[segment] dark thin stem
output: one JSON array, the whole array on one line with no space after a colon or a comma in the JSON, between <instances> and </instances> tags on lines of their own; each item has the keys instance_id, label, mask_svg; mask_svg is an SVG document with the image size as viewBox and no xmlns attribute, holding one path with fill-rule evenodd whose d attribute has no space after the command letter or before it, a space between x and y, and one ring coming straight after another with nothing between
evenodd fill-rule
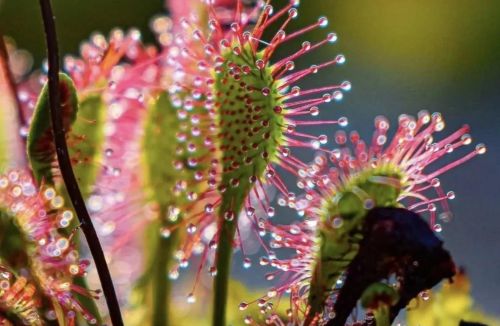
<instances>
[{"instance_id":1,"label":"dark thin stem","mask_svg":"<svg viewBox=\"0 0 500 326\"><path fill-rule=\"evenodd\" d=\"M60 107L59 86L59 59L56 28L50 0L39 0L41 9L45 32L48 52L48 65L49 69L48 76L49 98L51 118L58 163L61 174L76 214L81 224L81 228L87 241L92 256L94 260L108 308L111 320L114 326L122 326L123 322L118 302L111 277L100 242L86 207L80 190L72 168L67 146Z\"/></svg>"}]
</instances>

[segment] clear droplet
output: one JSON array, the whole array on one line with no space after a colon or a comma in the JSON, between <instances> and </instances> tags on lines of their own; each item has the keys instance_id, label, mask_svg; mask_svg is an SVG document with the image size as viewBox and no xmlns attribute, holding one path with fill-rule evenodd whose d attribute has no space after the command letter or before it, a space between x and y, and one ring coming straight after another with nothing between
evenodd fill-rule
<instances>
[{"instance_id":1,"label":"clear droplet","mask_svg":"<svg viewBox=\"0 0 500 326\"><path fill-rule=\"evenodd\" d=\"M171 232L169 228L168 227L164 227L160 229L160 233L161 237L165 238L165 239L170 237L171 236Z\"/></svg>"},{"instance_id":2,"label":"clear droplet","mask_svg":"<svg viewBox=\"0 0 500 326\"><path fill-rule=\"evenodd\" d=\"M246 269L250 268L252 264L251 261L251 259L247 257L248 258L244 258L243 263L243 267Z\"/></svg>"},{"instance_id":3,"label":"clear droplet","mask_svg":"<svg viewBox=\"0 0 500 326\"><path fill-rule=\"evenodd\" d=\"M189 293L191 294L188 294L187 298L187 302L191 304L195 303L196 302L196 298L193 293Z\"/></svg>"},{"instance_id":4,"label":"clear droplet","mask_svg":"<svg viewBox=\"0 0 500 326\"><path fill-rule=\"evenodd\" d=\"M239 305L239 310L242 311L246 310L248 307L249 306L248 303L244 302L241 302Z\"/></svg>"}]
</instances>

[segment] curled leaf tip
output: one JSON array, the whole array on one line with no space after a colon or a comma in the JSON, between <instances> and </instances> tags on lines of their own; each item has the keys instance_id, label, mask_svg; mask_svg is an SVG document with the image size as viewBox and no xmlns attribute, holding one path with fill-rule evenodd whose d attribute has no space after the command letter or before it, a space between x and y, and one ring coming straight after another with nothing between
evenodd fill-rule
<instances>
[{"instance_id":1,"label":"curled leaf tip","mask_svg":"<svg viewBox=\"0 0 500 326\"><path fill-rule=\"evenodd\" d=\"M35 180L39 185L43 182L50 184L54 184L54 174L53 170L56 159L56 151L53 134L51 126L49 96L48 84L45 84L38 98L28 135L27 142L27 146L28 156ZM64 132L68 133L77 116L78 102L76 90L72 80L69 76L63 73L59 73L59 87L61 108L63 119L63 124Z\"/></svg>"}]
</instances>

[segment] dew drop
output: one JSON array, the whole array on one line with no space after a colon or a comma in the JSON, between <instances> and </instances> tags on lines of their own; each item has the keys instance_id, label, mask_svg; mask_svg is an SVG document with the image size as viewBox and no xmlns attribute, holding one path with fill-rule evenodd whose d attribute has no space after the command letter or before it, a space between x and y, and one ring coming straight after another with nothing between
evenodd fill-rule
<instances>
[{"instance_id":1,"label":"dew drop","mask_svg":"<svg viewBox=\"0 0 500 326\"><path fill-rule=\"evenodd\" d=\"M244 302L241 302L239 305L239 310L242 311L246 310L248 307L249 306L248 303Z\"/></svg>"},{"instance_id":2,"label":"dew drop","mask_svg":"<svg viewBox=\"0 0 500 326\"><path fill-rule=\"evenodd\" d=\"M288 14L290 18L296 18L298 15L298 10L296 8L292 8L288 10Z\"/></svg>"},{"instance_id":3,"label":"dew drop","mask_svg":"<svg viewBox=\"0 0 500 326\"><path fill-rule=\"evenodd\" d=\"M267 293L267 296L270 298L272 298L276 296L277 295L277 291L273 288L274 289L270 289Z\"/></svg>"},{"instance_id":4,"label":"dew drop","mask_svg":"<svg viewBox=\"0 0 500 326\"><path fill-rule=\"evenodd\" d=\"M19 132L20 136L24 138L26 138L28 136L29 132L29 128L26 126L22 126L21 128L20 126Z\"/></svg>"},{"instance_id":5,"label":"dew drop","mask_svg":"<svg viewBox=\"0 0 500 326\"><path fill-rule=\"evenodd\" d=\"M276 276L272 273L269 273L265 275L265 279L268 281L272 281L275 277Z\"/></svg>"},{"instance_id":6,"label":"dew drop","mask_svg":"<svg viewBox=\"0 0 500 326\"><path fill-rule=\"evenodd\" d=\"M264 69L265 65L265 63L262 59L258 59L258 61L257 59L255 63L257 67L257 68L261 70Z\"/></svg>"},{"instance_id":7,"label":"dew drop","mask_svg":"<svg viewBox=\"0 0 500 326\"><path fill-rule=\"evenodd\" d=\"M224 214L224 216L225 220L229 221L233 221L235 217L235 213L232 211L226 211Z\"/></svg>"},{"instance_id":8,"label":"dew drop","mask_svg":"<svg viewBox=\"0 0 500 326\"><path fill-rule=\"evenodd\" d=\"M164 227L160 229L160 234L162 238L166 238L165 239L170 237L171 233L170 229L166 227Z\"/></svg>"},{"instance_id":9,"label":"dew drop","mask_svg":"<svg viewBox=\"0 0 500 326\"><path fill-rule=\"evenodd\" d=\"M187 302L191 304L195 303L196 302L196 298L193 293L189 293L191 294L188 294L187 298Z\"/></svg>"},{"instance_id":10,"label":"dew drop","mask_svg":"<svg viewBox=\"0 0 500 326\"><path fill-rule=\"evenodd\" d=\"M69 221L65 219L61 219L59 222L60 227L65 228L68 226L69 226L70 222Z\"/></svg>"},{"instance_id":11,"label":"dew drop","mask_svg":"<svg viewBox=\"0 0 500 326\"><path fill-rule=\"evenodd\" d=\"M340 127L346 127L348 124L348 119L345 117L341 117L338 119L338 123Z\"/></svg>"},{"instance_id":12,"label":"dew drop","mask_svg":"<svg viewBox=\"0 0 500 326\"><path fill-rule=\"evenodd\" d=\"M350 91L352 88L351 82L347 81L345 81L341 83L341 89L345 91Z\"/></svg>"},{"instance_id":13,"label":"dew drop","mask_svg":"<svg viewBox=\"0 0 500 326\"><path fill-rule=\"evenodd\" d=\"M116 177L117 177L121 175L121 169L116 167L112 169L112 175Z\"/></svg>"},{"instance_id":14,"label":"dew drop","mask_svg":"<svg viewBox=\"0 0 500 326\"><path fill-rule=\"evenodd\" d=\"M272 15L273 11L273 6L269 5L266 5L263 10L264 14L268 15Z\"/></svg>"},{"instance_id":15,"label":"dew drop","mask_svg":"<svg viewBox=\"0 0 500 326\"><path fill-rule=\"evenodd\" d=\"M320 111L319 112L319 108L315 106L314 106L310 108L309 107L309 112L311 116L318 116Z\"/></svg>"},{"instance_id":16,"label":"dew drop","mask_svg":"<svg viewBox=\"0 0 500 326\"><path fill-rule=\"evenodd\" d=\"M368 210L373 208L375 205L375 201L372 199L366 199L363 203L363 207Z\"/></svg>"},{"instance_id":17,"label":"dew drop","mask_svg":"<svg viewBox=\"0 0 500 326\"><path fill-rule=\"evenodd\" d=\"M323 28L327 26L328 26L328 19L325 17L323 16L318 19L318 25Z\"/></svg>"},{"instance_id":18,"label":"dew drop","mask_svg":"<svg viewBox=\"0 0 500 326\"><path fill-rule=\"evenodd\" d=\"M286 35L285 31L283 30L279 30L276 34L276 36L275 36L277 40L281 41L285 39Z\"/></svg>"},{"instance_id":19,"label":"dew drop","mask_svg":"<svg viewBox=\"0 0 500 326\"><path fill-rule=\"evenodd\" d=\"M255 208L253 207L247 207L246 210L246 215L249 217L253 217L255 213Z\"/></svg>"},{"instance_id":20,"label":"dew drop","mask_svg":"<svg viewBox=\"0 0 500 326\"><path fill-rule=\"evenodd\" d=\"M187 229L186 229L188 233L188 234L192 234L196 233L197 228L195 224L191 223L187 226Z\"/></svg>"},{"instance_id":21,"label":"dew drop","mask_svg":"<svg viewBox=\"0 0 500 326\"><path fill-rule=\"evenodd\" d=\"M442 232L442 228L441 224L434 224L433 229L434 231L439 233Z\"/></svg>"},{"instance_id":22,"label":"dew drop","mask_svg":"<svg viewBox=\"0 0 500 326\"><path fill-rule=\"evenodd\" d=\"M338 39L338 37L336 33L329 33L327 36L327 41L331 43L333 43L337 41Z\"/></svg>"},{"instance_id":23,"label":"dew drop","mask_svg":"<svg viewBox=\"0 0 500 326\"><path fill-rule=\"evenodd\" d=\"M204 209L206 213L213 213L214 211L214 206L211 204L206 204L205 207L205 209Z\"/></svg>"},{"instance_id":24,"label":"dew drop","mask_svg":"<svg viewBox=\"0 0 500 326\"><path fill-rule=\"evenodd\" d=\"M343 219L340 217L335 217L332 221L332 227L336 229L340 228L341 226L342 228L343 223Z\"/></svg>"},{"instance_id":25,"label":"dew drop","mask_svg":"<svg viewBox=\"0 0 500 326\"><path fill-rule=\"evenodd\" d=\"M69 272L73 275L77 275L80 271L80 270L79 266L75 264L71 264L69 267Z\"/></svg>"},{"instance_id":26,"label":"dew drop","mask_svg":"<svg viewBox=\"0 0 500 326\"><path fill-rule=\"evenodd\" d=\"M68 239L64 238L60 238L56 243L57 248L63 250L67 249L69 247L69 243Z\"/></svg>"},{"instance_id":27,"label":"dew drop","mask_svg":"<svg viewBox=\"0 0 500 326\"><path fill-rule=\"evenodd\" d=\"M335 101L339 101L342 100L343 96L343 93L340 91L334 91L332 95Z\"/></svg>"},{"instance_id":28,"label":"dew drop","mask_svg":"<svg viewBox=\"0 0 500 326\"><path fill-rule=\"evenodd\" d=\"M177 269L174 269L169 272L169 279L173 280L177 280L179 276L179 273Z\"/></svg>"},{"instance_id":29,"label":"dew drop","mask_svg":"<svg viewBox=\"0 0 500 326\"><path fill-rule=\"evenodd\" d=\"M464 145L468 145L472 142L472 138L469 134L465 134L461 136L461 141L462 141Z\"/></svg>"},{"instance_id":30,"label":"dew drop","mask_svg":"<svg viewBox=\"0 0 500 326\"><path fill-rule=\"evenodd\" d=\"M243 259L243 266L245 269L249 269L251 267L252 263L250 258L247 257Z\"/></svg>"},{"instance_id":31,"label":"dew drop","mask_svg":"<svg viewBox=\"0 0 500 326\"><path fill-rule=\"evenodd\" d=\"M430 299L430 295L429 291L425 290L427 291L423 291L419 293L419 295L424 301L428 301Z\"/></svg>"},{"instance_id":32,"label":"dew drop","mask_svg":"<svg viewBox=\"0 0 500 326\"><path fill-rule=\"evenodd\" d=\"M8 186L9 182L7 178L3 177L1 178L0 179L0 187L1 189L5 189Z\"/></svg>"},{"instance_id":33,"label":"dew drop","mask_svg":"<svg viewBox=\"0 0 500 326\"><path fill-rule=\"evenodd\" d=\"M481 143L475 146L477 147L475 149L477 153L481 155L482 154L486 153L487 149L485 145L486 144Z\"/></svg>"},{"instance_id":34,"label":"dew drop","mask_svg":"<svg viewBox=\"0 0 500 326\"><path fill-rule=\"evenodd\" d=\"M239 24L235 22L234 22L232 23L231 23L230 27L233 32L238 32L238 31L240 28Z\"/></svg>"},{"instance_id":35,"label":"dew drop","mask_svg":"<svg viewBox=\"0 0 500 326\"><path fill-rule=\"evenodd\" d=\"M346 59L344 55L340 54L341 55L337 55L336 60L337 63L340 64L344 64L346 61Z\"/></svg>"},{"instance_id":36,"label":"dew drop","mask_svg":"<svg viewBox=\"0 0 500 326\"><path fill-rule=\"evenodd\" d=\"M294 224L295 225L291 225L290 228L289 232L292 234L296 235L300 233L301 231L300 227L298 225Z\"/></svg>"},{"instance_id":37,"label":"dew drop","mask_svg":"<svg viewBox=\"0 0 500 326\"><path fill-rule=\"evenodd\" d=\"M3 281L0 281L0 289L4 290L8 290L10 288L10 284L9 281L5 280L1 280Z\"/></svg>"}]
</instances>

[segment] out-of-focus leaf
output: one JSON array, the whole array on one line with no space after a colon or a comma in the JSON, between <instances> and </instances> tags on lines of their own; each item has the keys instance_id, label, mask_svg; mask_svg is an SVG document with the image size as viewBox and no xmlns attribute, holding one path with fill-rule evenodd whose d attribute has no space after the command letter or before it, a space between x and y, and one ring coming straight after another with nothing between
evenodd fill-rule
<instances>
[{"instance_id":1,"label":"out-of-focus leaf","mask_svg":"<svg viewBox=\"0 0 500 326\"><path fill-rule=\"evenodd\" d=\"M91 192L99 170L99 162L103 153L104 135L104 127L106 108L101 96L91 96L82 100L79 105L77 117L71 128L70 135L70 142L71 146L69 148L70 154L74 162L74 172L77 178L80 189L84 198L88 198Z\"/></svg>"},{"instance_id":2,"label":"out-of-focus leaf","mask_svg":"<svg viewBox=\"0 0 500 326\"><path fill-rule=\"evenodd\" d=\"M16 95L12 86L13 82L9 73L9 65L7 61L7 53L5 48L0 43L0 170L10 167L20 167L24 165L25 157L22 142L20 136L20 127L18 117Z\"/></svg>"},{"instance_id":3,"label":"out-of-focus leaf","mask_svg":"<svg viewBox=\"0 0 500 326\"><path fill-rule=\"evenodd\" d=\"M43 88L39 96L29 132L27 143L28 156L35 179L37 183L54 184L53 165L56 159L56 152L51 125L49 97L48 83ZM63 119L63 124L66 134L70 129L76 118L78 106L78 101L75 87L70 77L61 73L59 74L60 84L60 100Z\"/></svg>"},{"instance_id":4,"label":"out-of-focus leaf","mask_svg":"<svg viewBox=\"0 0 500 326\"><path fill-rule=\"evenodd\" d=\"M470 322L482 323L491 326L496 326L500 325L500 319L490 316L483 312L477 307L474 306L474 302L470 291L471 287L469 277L462 271L454 277L453 283L445 283L439 290L434 293L430 293L429 300L416 299L411 302L407 314L407 322L408 326L417 326L421 325L430 326L457 326L462 320Z\"/></svg>"}]
</instances>

